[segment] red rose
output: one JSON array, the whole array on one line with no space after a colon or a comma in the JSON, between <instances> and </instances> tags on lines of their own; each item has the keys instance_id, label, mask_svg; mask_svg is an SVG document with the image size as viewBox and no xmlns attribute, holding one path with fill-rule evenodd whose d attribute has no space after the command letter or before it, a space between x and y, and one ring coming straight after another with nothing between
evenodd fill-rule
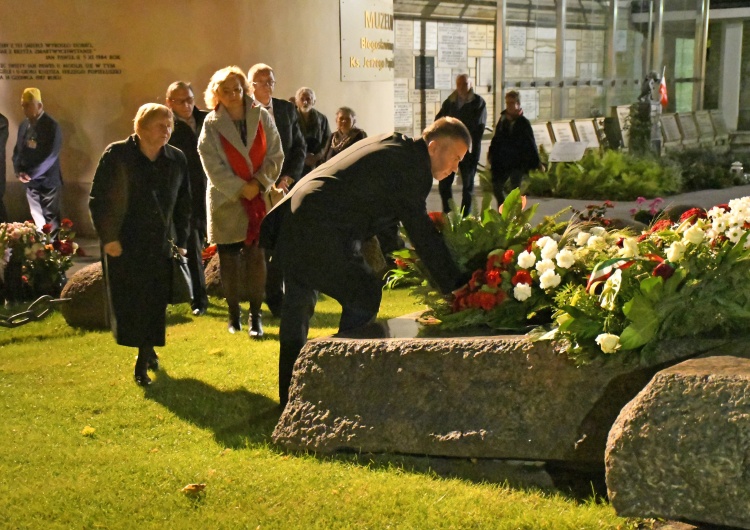
<instances>
[{"instance_id":1,"label":"red rose","mask_svg":"<svg viewBox=\"0 0 750 530\"><path fill-rule=\"evenodd\" d=\"M485 274L485 281L487 285L494 288L498 286L502 282L502 277L500 271L496 269L492 269Z\"/></svg>"},{"instance_id":2,"label":"red rose","mask_svg":"<svg viewBox=\"0 0 750 530\"><path fill-rule=\"evenodd\" d=\"M511 285L515 286L520 283L524 283L528 285L532 285L532 280L531 276L529 272L525 270L518 270L511 280Z\"/></svg>"},{"instance_id":3,"label":"red rose","mask_svg":"<svg viewBox=\"0 0 750 530\"><path fill-rule=\"evenodd\" d=\"M70 219L66 218L63 218L61 222L61 227L65 229L69 229L73 227L73 223Z\"/></svg>"},{"instance_id":4,"label":"red rose","mask_svg":"<svg viewBox=\"0 0 750 530\"><path fill-rule=\"evenodd\" d=\"M64 256L72 255L74 251L73 245L69 242L66 240L62 241L60 241L58 247L59 252Z\"/></svg>"},{"instance_id":5,"label":"red rose","mask_svg":"<svg viewBox=\"0 0 750 530\"><path fill-rule=\"evenodd\" d=\"M659 264L653 271L652 275L662 277L666 281L674 274L675 270L669 263L665 261Z\"/></svg>"},{"instance_id":6,"label":"red rose","mask_svg":"<svg viewBox=\"0 0 750 530\"><path fill-rule=\"evenodd\" d=\"M506 265L511 264L514 260L515 255L515 251L511 249L509 249L503 254L502 263Z\"/></svg>"},{"instance_id":7,"label":"red rose","mask_svg":"<svg viewBox=\"0 0 750 530\"><path fill-rule=\"evenodd\" d=\"M494 293L484 292L479 293L479 305L483 310L488 311L494 308L497 303L496 298Z\"/></svg>"},{"instance_id":8,"label":"red rose","mask_svg":"<svg viewBox=\"0 0 750 530\"><path fill-rule=\"evenodd\" d=\"M49 223L45 223L42 228L42 232L46 234L50 234L52 230L52 225Z\"/></svg>"}]
</instances>

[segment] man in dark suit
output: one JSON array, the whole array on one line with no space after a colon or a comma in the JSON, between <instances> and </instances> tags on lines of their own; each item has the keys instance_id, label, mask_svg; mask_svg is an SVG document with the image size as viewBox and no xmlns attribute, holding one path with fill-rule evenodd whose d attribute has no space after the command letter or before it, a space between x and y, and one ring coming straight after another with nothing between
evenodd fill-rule
<instances>
[{"instance_id":1,"label":"man in dark suit","mask_svg":"<svg viewBox=\"0 0 750 530\"><path fill-rule=\"evenodd\" d=\"M268 65L261 62L252 66L248 73L248 79L251 83L255 102L266 109L274 120L281 139L282 148L284 153L284 162L276 185L287 192L300 177L302 173L306 151L306 144L299 125L295 105L285 100L272 97L275 85L275 80L273 69ZM283 275L271 251L266 252L267 265L266 292L265 298L267 306L274 316L280 315L283 298Z\"/></svg>"},{"instance_id":2,"label":"man in dark suit","mask_svg":"<svg viewBox=\"0 0 750 530\"><path fill-rule=\"evenodd\" d=\"M58 123L44 111L40 91L36 88L26 88L22 95L22 108L26 118L19 126L17 141L13 154L13 163L16 176L26 187L26 193L32 217L37 227L41 229L46 224L51 225L52 234L56 232L60 223L60 212L62 179L59 156L62 144L62 134Z\"/></svg>"},{"instance_id":3,"label":"man in dark suit","mask_svg":"<svg viewBox=\"0 0 750 530\"><path fill-rule=\"evenodd\" d=\"M281 405L286 404L294 363L305 342L318 291L334 298L342 305L339 334L351 334L373 323L380 307L382 283L362 257L360 244L395 222L402 222L413 244L437 287L444 293L449 293L462 285L462 275L426 211L426 201L434 179L440 181L455 171L472 143L470 133L458 119L446 118L435 121L416 141L397 133L364 139L301 179L294 188L264 219L261 229L261 246L274 249L283 270L286 290L282 310L280 328L279 392Z\"/></svg>"},{"instance_id":4,"label":"man in dark suit","mask_svg":"<svg viewBox=\"0 0 750 530\"><path fill-rule=\"evenodd\" d=\"M195 106L195 98L190 84L183 81L176 81L167 88L166 105L175 113L174 130L168 143L181 150L186 155L192 198L191 228L187 246L188 267L191 275L193 295L192 305L192 313L196 316L204 315L207 311L208 301L202 257L202 253L207 235L206 206L206 194L207 180L197 148L198 140L207 112L199 109Z\"/></svg>"},{"instance_id":5,"label":"man in dark suit","mask_svg":"<svg viewBox=\"0 0 750 530\"><path fill-rule=\"evenodd\" d=\"M0 114L0 223L4 223L7 222L7 211L4 202L4 196L6 188L6 147L9 136L9 123L7 118L2 114Z\"/></svg>"},{"instance_id":6,"label":"man in dark suit","mask_svg":"<svg viewBox=\"0 0 750 530\"><path fill-rule=\"evenodd\" d=\"M461 74L456 77L456 89L443 103L435 119L448 116L458 118L470 131L472 138L472 148L470 152L459 165L462 182L462 195L461 206L464 216L469 215L472 205L472 199L475 177L480 156L481 142L487 119L486 103L483 98L474 92L471 79L468 74ZM439 191L441 196L443 209L446 213L450 211L449 202L452 198L452 186L455 175L451 175L439 183Z\"/></svg>"}]
</instances>

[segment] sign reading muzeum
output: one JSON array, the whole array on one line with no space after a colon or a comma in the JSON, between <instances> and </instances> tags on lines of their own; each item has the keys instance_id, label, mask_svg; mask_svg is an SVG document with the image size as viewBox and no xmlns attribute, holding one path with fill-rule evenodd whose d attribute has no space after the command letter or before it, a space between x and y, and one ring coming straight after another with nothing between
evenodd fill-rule
<instances>
[{"instance_id":1,"label":"sign reading muzeum","mask_svg":"<svg viewBox=\"0 0 750 530\"><path fill-rule=\"evenodd\" d=\"M340 0L341 67L341 81L389 81L393 79L394 63L394 36L393 5L392 1L365 0Z\"/></svg>"}]
</instances>

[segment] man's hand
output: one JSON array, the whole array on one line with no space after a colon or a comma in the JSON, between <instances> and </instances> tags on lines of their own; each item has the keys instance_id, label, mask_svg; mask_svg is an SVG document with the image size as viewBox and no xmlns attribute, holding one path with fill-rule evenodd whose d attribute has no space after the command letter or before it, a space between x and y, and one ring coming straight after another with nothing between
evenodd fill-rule
<instances>
[{"instance_id":1,"label":"man's hand","mask_svg":"<svg viewBox=\"0 0 750 530\"><path fill-rule=\"evenodd\" d=\"M17 178L23 183L27 183L31 180L30 176L26 173L24 172L22 172L17 174Z\"/></svg>"},{"instance_id":2,"label":"man's hand","mask_svg":"<svg viewBox=\"0 0 750 530\"><path fill-rule=\"evenodd\" d=\"M178 251L181 256L185 257L187 254L187 249L183 248L178 248Z\"/></svg>"},{"instance_id":3,"label":"man's hand","mask_svg":"<svg viewBox=\"0 0 750 530\"><path fill-rule=\"evenodd\" d=\"M122 253L122 249L121 245L119 241L113 241L104 245L103 249L108 256L115 257L119 257Z\"/></svg>"},{"instance_id":4,"label":"man's hand","mask_svg":"<svg viewBox=\"0 0 750 530\"><path fill-rule=\"evenodd\" d=\"M260 192L260 186L256 180L252 180L244 185L241 191L241 196L247 200L251 200L255 198Z\"/></svg>"},{"instance_id":5,"label":"man's hand","mask_svg":"<svg viewBox=\"0 0 750 530\"><path fill-rule=\"evenodd\" d=\"M309 167L314 168L319 160L318 156L315 154L311 153L306 155L304 162L305 165Z\"/></svg>"},{"instance_id":6,"label":"man's hand","mask_svg":"<svg viewBox=\"0 0 750 530\"><path fill-rule=\"evenodd\" d=\"M283 190L285 193L289 191L289 187L296 181L292 177L288 176L283 176L279 178L276 188Z\"/></svg>"}]
</instances>

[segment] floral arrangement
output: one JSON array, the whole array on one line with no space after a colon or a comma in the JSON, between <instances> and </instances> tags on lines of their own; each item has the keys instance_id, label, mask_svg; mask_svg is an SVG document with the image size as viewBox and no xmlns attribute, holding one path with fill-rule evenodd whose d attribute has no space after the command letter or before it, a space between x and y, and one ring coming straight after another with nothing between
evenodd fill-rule
<instances>
[{"instance_id":1,"label":"floral arrangement","mask_svg":"<svg viewBox=\"0 0 750 530\"><path fill-rule=\"evenodd\" d=\"M0 255L2 259L3 276L6 287L19 278L9 278L12 274L20 273L20 282L36 295L45 294L59 294L59 290L65 282L65 273L72 265L72 256L80 252L78 245L74 240L73 222L64 218L56 234L52 235L52 226L46 223L40 231L32 222L0 223Z\"/></svg>"},{"instance_id":2,"label":"floral arrangement","mask_svg":"<svg viewBox=\"0 0 750 530\"><path fill-rule=\"evenodd\" d=\"M472 277L449 301L441 297L423 281L419 289L438 328L450 331L481 325L499 331L529 332L533 340L556 339L570 357L581 363L603 357L638 357L647 363L660 340L698 336L722 337L746 332L750 319L750 241L750 196L705 211L697 208L686 211L677 222L661 219L639 234L630 229L610 229L577 220L561 224L548 217L534 228L528 222L535 208L524 209L517 189L507 197L501 213L486 209L480 218L457 222L450 213L440 227L449 248L462 268ZM399 257L406 265L392 274L391 281L423 273L417 257L407 250ZM486 242L476 246L476 253L469 249L472 242Z\"/></svg>"}]
</instances>

